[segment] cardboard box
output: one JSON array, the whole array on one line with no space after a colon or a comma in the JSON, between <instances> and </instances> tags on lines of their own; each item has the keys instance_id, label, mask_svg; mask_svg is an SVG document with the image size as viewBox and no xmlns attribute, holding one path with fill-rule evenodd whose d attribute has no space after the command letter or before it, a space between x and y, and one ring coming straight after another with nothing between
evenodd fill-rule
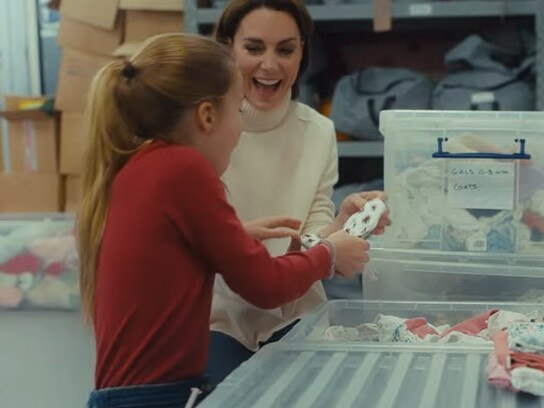
<instances>
[{"instance_id":1,"label":"cardboard box","mask_svg":"<svg viewBox=\"0 0 544 408\"><path fill-rule=\"evenodd\" d=\"M51 116L38 108L47 100L43 98L31 98L15 96L7 96L5 102L6 110L0 112L0 117L7 119L9 132L8 145L2 148L7 149L10 161L10 172L22 172L52 174L56 173L58 168L58 148L57 115Z\"/></svg>"},{"instance_id":2,"label":"cardboard box","mask_svg":"<svg viewBox=\"0 0 544 408\"><path fill-rule=\"evenodd\" d=\"M77 175L81 174L86 144L86 136L84 133L84 115L75 113L63 113L61 121L60 142L60 173L67 175Z\"/></svg>"},{"instance_id":3,"label":"cardboard box","mask_svg":"<svg viewBox=\"0 0 544 408\"><path fill-rule=\"evenodd\" d=\"M61 111L81 113L84 111L87 103L89 88L96 73L104 66L114 59L106 57L64 48L59 71L59 75L56 98L56 109Z\"/></svg>"},{"instance_id":4,"label":"cardboard box","mask_svg":"<svg viewBox=\"0 0 544 408\"><path fill-rule=\"evenodd\" d=\"M63 0L60 7L61 15L99 27L108 30L114 29L116 19L118 11L119 0Z\"/></svg>"},{"instance_id":5,"label":"cardboard box","mask_svg":"<svg viewBox=\"0 0 544 408\"><path fill-rule=\"evenodd\" d=\"M0 212L55 212L60 211L60 203L62 198L61 177L58 175L21 173L0 173Z\"/></svg>"},{"instance_id":6,"label":"cardboard box","mask_svg":"<svg viewBox=\"0 0 544 408\"><path fill-rule=\"evenodd\" d=\"M183 13L179 12L141 11L127 11L125 18L125 42L112 53L114 57L128 58L141 48L145 39L151 36L161 34L173 32L183 32L184 28L183 17Z\"/></svg>"},{"instance_id":7,"label":"cardboard box","mask_svg":"<svg viewBox=\"0 0 544 408\"><path fill-rule=\"evenodd\" d=\"M119 47L122 42L123 30L122 18L118 19L117 23L113 30L107 30L63 16L60 23L60 27L57 39L60 46L87 52L105 55L111 55Z\"/></svg>"},{"instance_id":8,"label":"cardboard box","mask_svg":"<svg viewBox=\"0 0 544 408\"><path fill-rule=\"evenodd\" d=\"M133 54L137 52L143 44L144 43L124 43L124 44L117 48L113 54L115 57L130 58Z\"/></svg>"},{"instance_id":9,"label":"cardboard box","mask_svg":"<svg viewBox=\"0 0 544 408\"><path fill-rule=\"evenodd\" d=\"M119 8L126 10L145 10L168 11L184 11L184 0L119 0Z\"/></svg>"},{"instance_id":10,"label":"cardboard box","mask_svg":"<svg viewBox=\"0 0 544 408\"><path fill-rule=\"evenodd\" d=\"M83 193L82 182L82 178L75 176L66 176L65 193L65 212L75 212L78 210L82 197Z\"/></svg>"},{"instance_id":11,"label":"cardboard box","mask_svg":"<svg viewBox=\"0 0 544 408\"><path fill-rule=\"evenodd\" d=\"M125 18L125 28L124 43L138 43L153 35L175 32L183 32L184 28L184 16L182 12L148 11L127 11Z\"/></svg>"}]
</instances>

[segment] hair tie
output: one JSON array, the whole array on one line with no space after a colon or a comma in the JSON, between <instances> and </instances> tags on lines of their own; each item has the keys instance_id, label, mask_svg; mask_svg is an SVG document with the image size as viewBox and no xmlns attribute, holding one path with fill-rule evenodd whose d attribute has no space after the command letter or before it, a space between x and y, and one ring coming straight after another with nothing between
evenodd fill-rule
<instances>
[{"instance_id":1,"label":"hair tie","mask_svg":"<svg viewBox=\"0 0 544 408\"><path fill-rule=\"evenodd\" d=\"M137 72L137 70L135 66L129 61L124 61L124 65L122 70L121 72L122 76L126 78L126 79L130 79L134 78Z\"/></svg>"}]
</instances>

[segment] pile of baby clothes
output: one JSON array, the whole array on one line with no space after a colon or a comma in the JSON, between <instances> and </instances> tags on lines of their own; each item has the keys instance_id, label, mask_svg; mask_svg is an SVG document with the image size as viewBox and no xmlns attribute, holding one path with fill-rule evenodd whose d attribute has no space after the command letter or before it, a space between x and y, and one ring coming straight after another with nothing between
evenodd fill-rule
<instances>
[{"instance_id":1,"label":"pile of baby clothes","mask_svg":"<svg viewBox=\"0 0 544 408\"><path fill-rule=\"evenodd\" d=\"M487 373L489 383L497 387L510 390L515 392L522 391L538 396L544 396L544 323L533 321L529 322L513 322L506 329L499 332L493 336L494 350L489 357Z\"/></svg>"},{"instance_id":2,"label":"pile of baby clothes","mask_svg":"<svg viewBox=\"0 0 544 408\"><path fill-rule=\"evenodd\" d=\"M0 309L49 309L78 310L80 305L79 290L79 261L74 234L73 220L62 220L44 219L34 221L0 225Z\"/></svg>"}]
</instances>

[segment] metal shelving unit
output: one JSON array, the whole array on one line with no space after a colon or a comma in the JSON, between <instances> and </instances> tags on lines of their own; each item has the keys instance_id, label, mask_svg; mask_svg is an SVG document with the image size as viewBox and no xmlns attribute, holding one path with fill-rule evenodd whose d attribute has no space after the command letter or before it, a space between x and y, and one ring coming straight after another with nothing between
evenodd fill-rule
<instances>
[{"instance_id":1,"label":"metal shelving unit","mask_svg":"<svg viewBox=\"0 0 544 408\"><path fill-rule=\"evenodd\" d=\"M535 21L535 31L537 55L536 102L538 110L544 110L544 0L485 0L481 1L463 0L453 0L451 1L423 2L405 2L392 4L393 31L395 20L410 20L429 23L430 28L441 20L446 19L495 18L500 19L508 17L533 17ZM307 6L311 15L316 22L337 23L364 21L371 21L373 17L373 2L362 4L313 5ZM197 0L185 0L185 29L189 32L200 32L203 27L209 27L217 21L221 12L220 8L197 8ZM373 142L356 141L352 142L339 142L338 150L340 157L380 157L383 152L383 142Z\"/></svg>"},{"instance_id":2,"label":"metal shelving unit","mask_svg":"<svg viewBox=\"0 0 544 408\"><path fill-rule=\"evenodd\" d=\"M351 157L382 157L384 145L382 141L339 141L338 144L338 156L348 158Z\"/></svg>"},{"instance_id":3,"label":"metal shelving unit","mask_svg":"<svg viewBox=\"0 0 544 408\"><path fill-rule=\"evenodd\" d=\"M464 0L460 1L424 2L402 3L392 3L392 19L437 18L484 17L529 16L535 15L540 2L536 0L508 0L498 1L490 0L479 1ZM370 2L366 4L310 5L306 6L315 21L341 21L372 20L374 5ZM219 8L195 8L192 12L196 17L193 21L195 28L199 25L216 23L221 11ZM189 12L188 7L194 0L186 0L186 13ZM186 24L190 23L187 16ZM188 24L185 29L189 30Z\"/></svg>"}]
</instances>

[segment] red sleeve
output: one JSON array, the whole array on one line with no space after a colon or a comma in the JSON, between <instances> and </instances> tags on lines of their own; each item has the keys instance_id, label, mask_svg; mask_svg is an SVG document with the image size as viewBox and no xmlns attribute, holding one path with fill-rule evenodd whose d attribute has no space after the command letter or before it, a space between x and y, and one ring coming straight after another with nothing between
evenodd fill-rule
<instances>
[{"instance_id":1,"label":"red sleeve","mask_svg":"<svg viewBox=\"0 0 544 408\"><path fill-rule=\"evenodd\" d=\"M271 257L263 245L246 233L233 208L226 199L224 186L209 164L195 151L188 158L186 154L175 165L179 170L169 172L169 179L164 188L166 195L162 201L165 213L173 222L196 255L206 262L211 269L221 274L229 287L249 302L260 308L274 308L299 298L307 291L314 282L327 276L330 270L330 254L325 246L319 245L305 252L294 252L278 257Z\"/></svg>"}]
</instances>

